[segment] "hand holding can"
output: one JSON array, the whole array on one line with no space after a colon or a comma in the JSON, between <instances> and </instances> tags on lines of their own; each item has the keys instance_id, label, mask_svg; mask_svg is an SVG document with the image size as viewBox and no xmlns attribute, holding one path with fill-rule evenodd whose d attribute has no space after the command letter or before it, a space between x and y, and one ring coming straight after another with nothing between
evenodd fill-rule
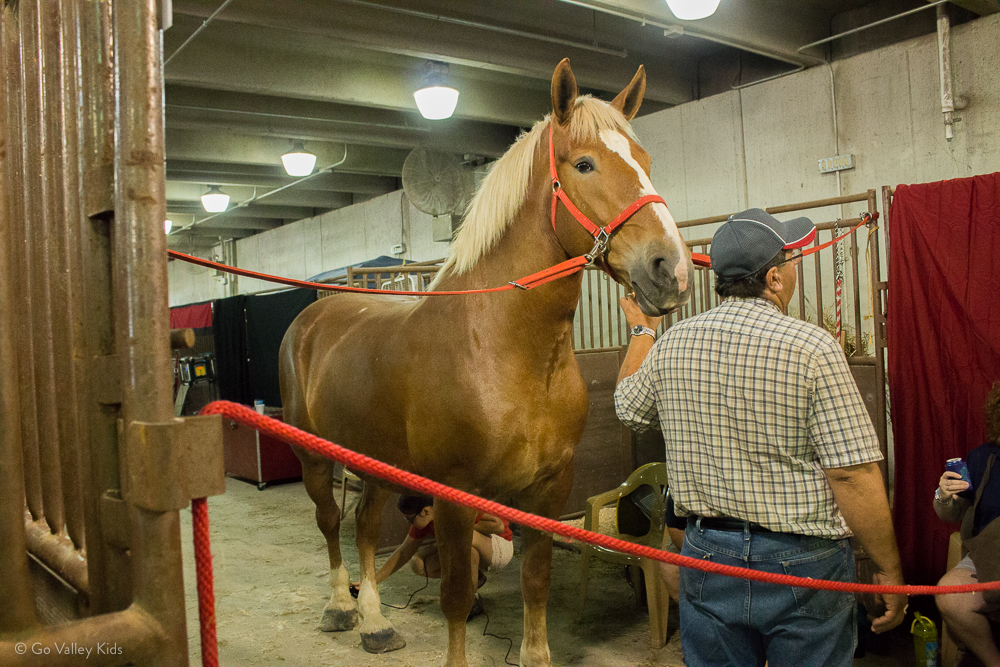
<instances>
[{"instance_id":1,"label":"hand holding can","mask_svg":"<svg viewBox=\"0 0 1000 667\"><path fill-rule=\"evenodd\" d=\"M971 483L966 462L960 458L947 459L946 466L946 470L952 472L958 473L962 481L968 483L971 488Z\"/></svg>"}]
</instances>

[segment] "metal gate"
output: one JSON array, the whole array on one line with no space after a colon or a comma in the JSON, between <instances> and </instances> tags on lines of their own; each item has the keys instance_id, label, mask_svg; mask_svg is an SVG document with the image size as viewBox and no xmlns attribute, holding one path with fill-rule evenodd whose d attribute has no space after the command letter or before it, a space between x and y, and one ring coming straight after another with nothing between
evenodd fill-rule
<instances>
[{"instance_id":1,"label":"metal gate","mask_svg":"<svg viewBox=\"0 0 1000 667\"><path fill-rule=\"evenodd\" d=\"M173 419L166 258L161 43L156 0L8 0L4 3L0 40L0 378L0 663L45 665L100 664L187 665L188 654L182 569L179 512L195 494L207 495L190 482L190 441L212 453L219 447L219 463L208 467L221 478L221 426L217 419Z\"/></svg>"}]
</instances>

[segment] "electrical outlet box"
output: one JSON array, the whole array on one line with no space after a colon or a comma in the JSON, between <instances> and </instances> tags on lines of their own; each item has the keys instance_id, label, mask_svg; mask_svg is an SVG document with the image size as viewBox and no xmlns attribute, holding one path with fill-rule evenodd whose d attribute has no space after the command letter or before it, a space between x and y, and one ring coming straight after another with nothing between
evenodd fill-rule
<instances>
[{"instance_id":1,"label":"electrical outlet box","mask_svg":"<svg viewBox=\"0 0 1000 667\"><path fill-rule=\"evenodd\" d=\"M401 244L397 244L392 246L390 250L390 254L399 255L405 253L405 244Z\"/></svg>"}]
</instances>

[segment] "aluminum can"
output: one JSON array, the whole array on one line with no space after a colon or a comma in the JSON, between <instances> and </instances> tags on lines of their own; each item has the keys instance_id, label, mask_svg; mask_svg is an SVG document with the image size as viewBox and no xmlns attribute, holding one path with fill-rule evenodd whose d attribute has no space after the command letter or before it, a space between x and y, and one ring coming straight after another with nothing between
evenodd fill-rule
<instances>
[{"instance_id":1,"label":"aluminum can","mask_svg":"<svg viewBox=\"0 0 1000 667\"><path fill-rule=\"evenodd\" d=\"M946 466L946 470L960 474L962 481L972 484L971 483L966 462L960 458L947 459Z\"/></svg>"}]
</instances>

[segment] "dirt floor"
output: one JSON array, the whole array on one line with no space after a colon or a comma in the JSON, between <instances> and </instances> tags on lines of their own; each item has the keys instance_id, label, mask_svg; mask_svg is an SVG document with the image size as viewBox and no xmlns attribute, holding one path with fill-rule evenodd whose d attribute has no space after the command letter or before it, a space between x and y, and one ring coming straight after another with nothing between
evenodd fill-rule
<instances>
[{"instance_id":1,"label":"dirt floor","mask_svg":"<svg viewBox=\"0 0 1000 667\"><path fill-rule=\"evenodd\" d=\"M282 663L301 666L340 665L383 667L441 665L446 644L446 623L439 607L439 581L431 580L429 586L416 594L406 610L383 607L384 613L408 642L405 649L376 657L362 650L358 632L325 633L318 630L322 609L330 595L326 545L314 522L314 508L301 483L282 484L258 491L254 485L228 477L226 494L209 500L214 567L220 665L240 666ZM668 645L660 650L650 649L647 611L638 607L621 567L593 561L587 600L579 622L574 617L578 606L579 556L575 551L553 549L553 575L548 617L548 633L553 665L683 665L677 628L677 607L672 605ZM501 573L490 573L481 592L489 622L489 632L514 641L507 661L517 665L523 621L520 591L519 540L515 538L515 559ZM483 615L469 622L467 651L470 667L503 665L510 641L482 635L488 619ZM190 654L193 665L201 661L193 553L190 537L190 510L182 513ZM405 567L380 586L382 602L402 606L426 581ZM358 575L353 509L358 494L348 493L348 507L341 533L346 564L354 579Z\"/></svg>"},{"instance_id":2,"label":"dirt floor","mask_svg":"<svg viewBox=\"0 0 1000 667\"><path fill-rule=\"evenodd\" d=\"M404 649L377 657L362 650L358 632L325 633L318 630L322 609L330 594L325 543L314 522L314 509L301 483L281 484L258 491L254 485L229 477L225 495L209 499L214 566L220 664L235 666L282 664L307 666L350 665L360 667L420 667L443 664L447 625L439 607L439 582L433 580L402 610L383 607L385 615L408 642ZM575 618L578 606L579 556L574 550L553 549L553 573L548 616L548 634L553 666L578 665L683 666L677 622L677 606L671 605L668 645L658 651L649 647L648 612L638 606L621 567L592 561L588 597L579 621ZM481 592L488 617L489 632L512 640L513 647L506 659L516 665L522 636L522 604L520 594L519 539L515 538L515 558L503 572L490 574ZM186 596L191 663L200 665L200 644L189 509L182 513ZM486 615L469 622L467 653L470 667L503 665L511 642L484 635ZM855 664L861 667L913 665L912 642L901 626ZM383 603L401 606L426 582L405 567L379 587ZM358 495L350 492L342 534L346 564L354 579L358 573L353 511Z\"/></svg>"}]
</instances>

